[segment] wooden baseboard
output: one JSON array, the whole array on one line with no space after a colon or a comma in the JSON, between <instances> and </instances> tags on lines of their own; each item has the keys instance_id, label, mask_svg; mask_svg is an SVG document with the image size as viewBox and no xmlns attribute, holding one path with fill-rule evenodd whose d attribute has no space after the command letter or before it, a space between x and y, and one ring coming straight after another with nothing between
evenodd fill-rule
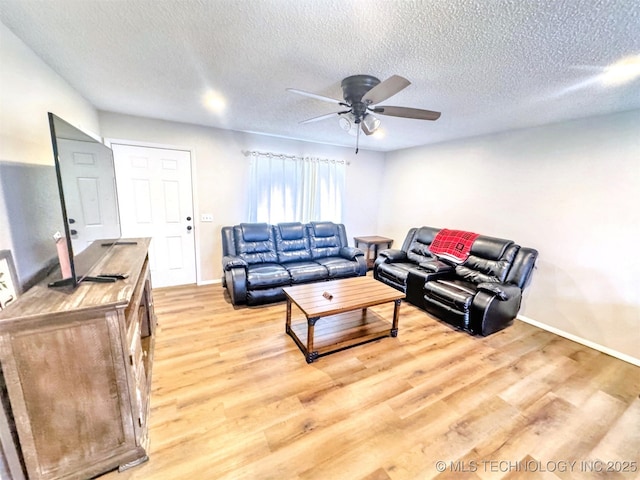
<instances>
[{"instance_id":1,"label":"wooden baseboard","mask_svg":"<svg viewBox=\"0 0 640 480\"><path fill-rule=\"evenodd\" d=\"M525 316L519 315L517 319L542 329L558 335L596 350L636 366L640 366L640 359L631 356L617 351L597 343L548 325L532 319Z\"/></svg>"}]
</instances>

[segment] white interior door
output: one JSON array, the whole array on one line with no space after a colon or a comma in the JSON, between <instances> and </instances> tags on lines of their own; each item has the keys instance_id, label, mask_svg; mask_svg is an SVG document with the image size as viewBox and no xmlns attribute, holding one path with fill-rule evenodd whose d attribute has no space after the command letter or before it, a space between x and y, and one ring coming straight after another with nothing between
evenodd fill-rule
<instances>
[{"instance_id":1,"label":"white interior door","mask_svg":"<svg viewBox=\"0 0 640 480\"><path fill-rule=\"evenodd\" d=\"M122 233L123 237L152 237L149 257L154 287L160 287L196 283L196 277L191 164L190 152L187 151L127 145L113 143L112 147L116 166L116 177Z\"/></svg>"}]
</instances>

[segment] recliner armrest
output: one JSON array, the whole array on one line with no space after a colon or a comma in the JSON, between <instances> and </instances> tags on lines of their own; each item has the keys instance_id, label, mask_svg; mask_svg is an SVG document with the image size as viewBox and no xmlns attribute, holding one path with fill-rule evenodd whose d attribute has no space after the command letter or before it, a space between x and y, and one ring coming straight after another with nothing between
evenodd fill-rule
<instances>
[{"instance_id":1,"label":"recliner armrest","mask_svg":"<svg viewBox=\"0 0 640 480\"><path fill-rule=\"evenodd\" d=\"M407 258L406 252L402 250L394 249L386 249L378 252L378 257L382 257L386 258L385 263L391 263L404 260Z\"/></svg>"},{"instance_id":2,"label":"recliner armrest","mask_svg":"<svg viewBox=\"0 0 640 480\"><path fill-rule=\"evenodd\" d=\"M503 301L509 300L514 297L521 294L521 290L518 286L507 284L498 283L492 282L484 282L477 285L478 290L486 292L495 295L499 299Z\"/></svg>"},{"instance_id":3,"label":"recliner armrest","mask_svg":"<svg viewBox=\"0 0 640 480\"><path fill-rule=\"evenodd\" d=\"M357 256L364 256L364 252L361 250L357 248L353 247L341 247L340 251L340 255L344 258L351 260L355 260Z\"/></svg>"},{"instance_id":4,"label":"recliner armrest","mask_svg":"<svg viewBox=\"0 0 640 480\"><path fill-rule=\"evenodd\" d=\"M427 271L435 273L443 273L450 272L454 270L453 266L445 262L438 260L430 260L432 261L424 262L420 263L419 266Z\"/></svg>"},{"instance_id":5,"label":"recliner armrest","mask_svg":"<svg viewBox=\"0 0 640 480\"><path fill-rule=\"evenodd\" d=\"M223 270L228 271L233 268L240 267L244 268L248 267L247 262L241 258L236 256L229 255L223 257L222 260Z\"/></svg>"}]
</instances>

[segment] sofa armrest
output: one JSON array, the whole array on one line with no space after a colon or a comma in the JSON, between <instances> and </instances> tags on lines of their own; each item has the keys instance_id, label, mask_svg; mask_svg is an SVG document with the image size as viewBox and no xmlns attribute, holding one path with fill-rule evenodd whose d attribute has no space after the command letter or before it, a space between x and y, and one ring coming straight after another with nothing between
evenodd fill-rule
<instances>
[{"instance_id":1,"label":"sofa armrest","mask_svg":"<svg viewBox=\"0 0 640 480\"><path fill-rule=\"evenodd\" d=\"M361 250L357 248L353 247L341 247L340 252L340 256L347 259L352 260L356 260L356 257L360 256L364 256L364 252Z\"/></svg>"},{"instance_id":2,"label":"sofa armrest","mask_svg":"<svg viewBox=\"0 0 640 480\"><path fill-rule=\"evenodd\" d=\"M391 263L404 260L407 258L406 252L402 250L394 249L386 249L378 252L378 257L382 257L385 259L385 263Z\"/></svg>"},{"instance_id":3,"label":"sofa armrest","mask_svg":"<svg viewBox=\"0 0 640 480\"><path fill-rule=\"evenodd\" d=\"M445 273L450 272L454 270L453 266L445 262L438 260L432 260L427 262L423 262L419 264L420 267L429 272L438 273Z\"/></svg>"},{"instance_id":4,"label":"sofa armrest","mask_svg":"<svg viewBox=\"0 0 640 480\"><path fill-rule=\"evenodd\" d=\"M228 271L235 267L247 268L248 266L247 262L241 258L236 256L229 255L222 258L222 265L224 271Z\"/></svg>"},{"instance_id":5,"label":"sofa armrest","mask_svg":"<svg viewBox=\"0 0 640 480\"><path fill-rule=\"evenodd\" d=\"M484 282L477 285L478 290L483 291L496 296L499 299L503 301L507 301L521 294L521 290L518 286L506 284L491 282Z\"/></svg>"},{"instance_id":6,"label":"sofa armrest","mask_svg":"<svg viewBox=\"0 0 640 480\"><path fill-rule=\"evenodd\" d=\"M245 304L247 301L247 272L245 268L237 268L229 267L224 273L226 287L233 305Z\"/></svg>"}]
</instances>

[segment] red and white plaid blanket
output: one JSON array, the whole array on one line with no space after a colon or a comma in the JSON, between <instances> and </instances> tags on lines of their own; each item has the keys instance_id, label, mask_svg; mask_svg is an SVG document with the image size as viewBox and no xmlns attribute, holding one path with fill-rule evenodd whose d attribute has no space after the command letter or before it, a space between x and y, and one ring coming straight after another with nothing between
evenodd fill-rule
<instances>
[{"instance_id":1,"label":"red and white plaid blanket","mask_svg":"<svg viewBox=\"0 0 640 480\"><path fill-rule=\"evenodd\" d=\"M458 230L442 229L436 235L429 248L430 252L440 258L459 264L464 262L468 257L472 246L479 234L465 231Z\"/></svg>"}]
</instances>

